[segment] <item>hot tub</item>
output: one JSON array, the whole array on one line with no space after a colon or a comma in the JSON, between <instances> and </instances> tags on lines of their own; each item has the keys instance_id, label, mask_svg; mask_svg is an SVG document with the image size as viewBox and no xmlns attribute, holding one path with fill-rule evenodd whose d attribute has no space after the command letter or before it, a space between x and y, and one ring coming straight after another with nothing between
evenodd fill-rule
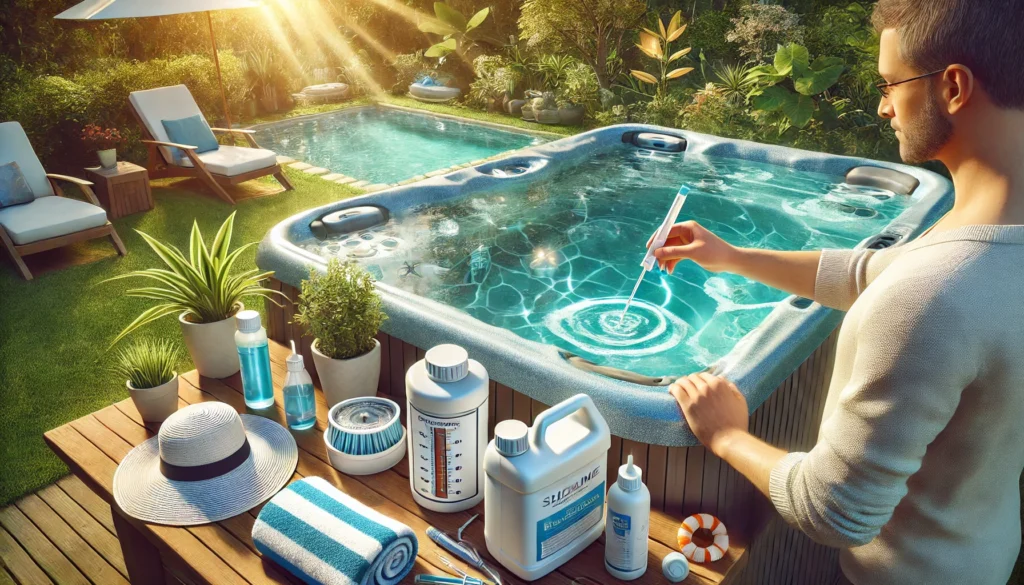
<instances>
[{"instance_id":1,"label":"hot tub","mask_svg":"<svg viewBox=\"0 0 1024 585\"><path fill-rule=\"evenodd\" d=\"M745 395L752 411L751 432L787 449L807 449L814 444L830 377L836 330L841 313L730 274L711 274L690 263L681 263L674 274L648 273L625 320L619 315L638 275L646 243L683 183L691 189L679 220L695 219L733 244L780 249L902 245L936 220L952 203L952 185L942 177L918 168L745 142L653 126L621 125L591 131L524 150L508 157L447 175L303 212L275 226L260 245L257 262L261 269L275 271L275 286L294 299L301 281L332 257L355 260L375 274L389 319L384 323L382 392L404 396L403 372L425 349L439 343L459 343L487 367L494 381L491 419L518 418L528 423L546 406L583 391L593 398L615 434L609 470L630 454L644 466L653 505L673 513L709 512L734 525L746 525L754 499L752 486L698 445L665 386L678 376L705 369L732 379ZM271 336L282 341L300 335L287 316L271 307ZM783 526L774 537L797 541ZM818 551L822 564L835 556Z\"/></svg>"}]
</instances>

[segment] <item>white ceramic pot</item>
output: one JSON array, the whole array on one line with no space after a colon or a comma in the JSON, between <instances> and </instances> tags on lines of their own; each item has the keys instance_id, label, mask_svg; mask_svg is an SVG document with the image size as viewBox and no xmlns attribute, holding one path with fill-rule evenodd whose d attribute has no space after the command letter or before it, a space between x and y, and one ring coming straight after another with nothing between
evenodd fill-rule
<instances>
[{"instance_id":1,"label":"white ceramic pot","mask_svg":"<svg viewBox=\"0 0 1024 585\"><path fill-rule=\"evenodd\" d=\"M112 169L117 165L116 154L116 149L107 149L96 151L102 168L107 169Z\"/></svg>"},{"instance_id":2,"label":"white ceramic pot","mask_svg":"<svg viewBox=\"0 0 1024 585\"><path fill-rule=\"evenodd\" d=\"M318 352L316 339L312 345L313 361L329 408L344 400L357 397L376 396L380 372L380 342L374 339L374 349L364 354L350 359L332 359Z\"/></svg>"},{"instance_id":3,"label":"white ceramic pot","mask_svg":"<svg viewBox=\"0 0 1024 585\"><path fill-rule=\"evenodd\" d=\"M184 311L179 317L179 321L186 346L199 375L212 378L226 378L240 371L240 363L234 340L236 329L234 315L218 322L199 324L186 321ZM245 307L239 303L239 312Z\"/></svg>"},{"instance_id":4,"label":"white ceramic pot","mask_svg":"<svg viewBox=\"0 0 1024 585\"><path fill-rule=\"evenodd\" d=\"M162 422L177 410L178 404L178 376L176 372L171 380L157 387L145 389L137 389L133 388L130 381L126 381L126 385L135 406L145 422Z\"/></svg>"}]
</instances>

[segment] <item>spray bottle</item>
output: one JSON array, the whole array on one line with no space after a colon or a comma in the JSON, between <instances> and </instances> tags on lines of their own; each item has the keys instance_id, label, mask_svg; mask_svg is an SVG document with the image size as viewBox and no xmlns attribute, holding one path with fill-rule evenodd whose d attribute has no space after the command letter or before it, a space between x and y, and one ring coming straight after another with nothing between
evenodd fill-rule
<instances>
[{"instance_id":1,"label":"spray bottle","mask_svg":"<svg viewBox=\"0 0 1024 585\"><path fill-rule=\"evenodd\" d=\"M643 575L647 569L650 508L650 494L648 489L642 482L642 470L633 464L633 457L629 454L627 464L620 466L616 484L611 487L608 493L605 551L605 568L612 576L625 581L633 580Z\"/></svg>"}]
</instances>

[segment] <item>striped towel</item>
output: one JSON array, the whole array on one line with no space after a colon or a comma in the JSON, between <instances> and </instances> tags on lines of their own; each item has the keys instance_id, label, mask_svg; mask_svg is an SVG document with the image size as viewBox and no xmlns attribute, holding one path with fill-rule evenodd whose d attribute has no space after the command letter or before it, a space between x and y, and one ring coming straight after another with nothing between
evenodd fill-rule
<instances>
[{"instance_id":1,"label":"striped towel","mask_svg":"<svg viewBox=\"0 0 1024 585\"><path fill-rule=\"evenodd\" d=\"M254 524L252 535L256 549L309 584L342 585L395 585L413 569L418 548L417 537L411 528L381 514L339 491L322 478L310 477L292 483L266 503Z\"/></svg>"}]
</instances>

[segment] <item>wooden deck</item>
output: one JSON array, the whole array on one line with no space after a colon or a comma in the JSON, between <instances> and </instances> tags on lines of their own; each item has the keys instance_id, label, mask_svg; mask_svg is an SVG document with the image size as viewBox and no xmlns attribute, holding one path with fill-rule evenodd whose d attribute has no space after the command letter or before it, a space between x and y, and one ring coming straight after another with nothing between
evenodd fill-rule
<instances>
[{"instance_id":1,"label":"wooden deck","mask_svg":"<svg viewBox=\"0 0 1024 585\"><path fill-rule=\"evenodd\" d=\"M68 476L0 510L0 585L37 585L64 584L127 585L128 575L113 523L110 506L76 477Z\"/></svg>"},{"instance_id":2,"label":"wooden deck","mask_svg":"<svg viewBox=\"0 0 1024 585\"><path fill-rule=\"evenodd\" d=\"M9 509L14 520L9 528L6 514L3 518L4 534L18 533L3 540L2 557L9 567L0 583L124 583L126 574L139 576L138 582L190 583L289 584L297 581L278 566L260 559L249 535L259 508L215 524L185 528L151 525L124 518L118 511L95 503L111 502L112 480L116 463L135 445L153 435L157 425L144 425L130 400L126 400L46 433L47 442L85 483L70 479L62 480L77 492L95 492L72 520L60 519L49 503L33 508L31 495ZM420 552L414 572L445 573L434 553L443 552L423 534L429 524L453 532L474 512L482 512L482 506L465 513L439 514L417 507L409 494L406 462L375 476L348 477L330 468L321 436L326 420L326 406L317 392L317 430L295 433L300 450L296 478L316 474L372 507L411 526L419 534ZM181 377L179 406L217 400L223 401L244 412L239 376L220 381L203 378L191 372ZM623 585L605 572L601 545L596 543L537 583L541 585L571 585L573 581L592 580L603 585ZM638 585L669 585L660 572L661 559L674 549L679 518L657 511L652 514L649 569ZM705 565L694 565L685 585L733 584L747 562L745 542L739 533L725 560ZM272 371L277 387L284 376L284 359L289 351L272 342ZM283 410L279 388L275 389L277 405L258 414L283 422ZM483 522L471 524L467 536L474 542L483 543ZM125 547L124 557L106 558L98 549L109 552L110 545ZM523 585L523 581L500 569L505 583ZM21 520L23 507L35 516L27 522ZM77 531L83 524L92 528L87 537ZM64 487L58 485L66 499L71 499ZM412 574L401 582L405 585L412 583ZM122 535L120 543L112 535Z\"/></svg>"}]
</instances>

